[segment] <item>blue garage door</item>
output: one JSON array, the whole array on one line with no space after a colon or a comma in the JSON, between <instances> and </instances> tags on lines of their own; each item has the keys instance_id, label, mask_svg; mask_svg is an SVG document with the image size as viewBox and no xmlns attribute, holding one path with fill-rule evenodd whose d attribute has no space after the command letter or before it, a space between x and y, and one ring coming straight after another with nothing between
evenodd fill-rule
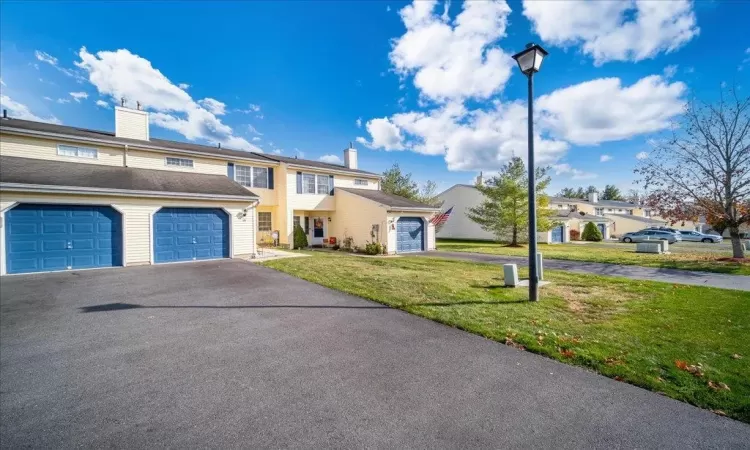
<instances>
[{"instance_id":1,"label":"blue garage door","mask_svg":"<svg viewBox=\"0 0 750 450\"><path fill-rule=\"evenodd\" d=\"M606 224L599 223L601 224L597 224L597 225L599 229L602 234L603 238L606 238Z\"/></svg>"},{"instance_id":2,"label":"blue garage door","mask_svg":"<svg viewBox=\"0 0 750 450\"><path fill-rule=\"evenodd\" d=\"M552 242L562 243L563 242L564 226L560 226L553 228L551 233L552 237Z\"/></svg>"},{"instance_id":3,"label":"blue garage door","mask_svg":"<svg viewBox=\"0 0 750 450\"><path fill-rule=\"evenodd\" d=\"M115 209L105 206L20 204L6 213L6 257L8 273L23 273L118 266L122 265L122 217Z\"/></svg>"},{"instance_id":4,"label":"blue garage door","mask_svg":"<svg viewBox=\"0 0 750 450\"><path fill-rule=\"evenodd\" d=\"M222 209L189 208L163 208L154 215L154 257L155 263L159 263L224 258L229 258L229 217Z\"/></svg>"},{"instance_id":5,"label":"blue garage door","mask_svg":"<svg viewBox=\"0 0 750 450\"><path fill-rule=\"evenodd\" d=\"M422 251L424 247L424 228L422 219L418 217L400 217L397 222L397 252L407 252Z\"/></svg>"}]
</instances>

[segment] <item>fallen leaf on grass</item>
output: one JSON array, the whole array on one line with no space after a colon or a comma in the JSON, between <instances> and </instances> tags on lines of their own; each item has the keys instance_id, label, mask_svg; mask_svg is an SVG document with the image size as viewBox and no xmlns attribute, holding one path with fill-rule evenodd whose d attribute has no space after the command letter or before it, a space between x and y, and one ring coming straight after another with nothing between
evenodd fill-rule
<instances>
[{"instance_id":1,"label":"fallen leaf on grass","mask_svg":"<svg viewBox=\"0 0 750 450\"><path fill-rule=\"evenodd\" d=\"M740 354L736 354L736 353L732 355L731 354L731 358L737 360L742 359L742 356Z\"/></svg>"},{"instance_id":2,"label":"fallen leaf on grass","mask_svg":"<svg viewBox=\"0 0 750 450\"><path fill-rule=\"evenodd\" d=\"M620 376L616 376L613 378L617 381L620 381L621 382L625 380Z\"/></svg>"},{"instance_id":3,"label":"fallen leaf on grass","mask_svg":"<svg viewBox=\"0 0 750 450\"><path fill-rule=\"evenodd\" d=\"M697 377L703 377L702 364L698 363L697 365L690 365L686 362L681 360L675 360L675 366L679 369L685 371L692 374Z\"/></svg>"},{"instance_id":4,"label":"fallen leaf on grass","mask_svg":"<svg viewBox=\"0 0 750 450\"><path fill-rule=\"evenodd\" d=\"M620 359L613 357L609 357L605 359L605 364L609 366L613 366L622 365L624 364L624 361Z\"/></svg>"},{"instance_id":5,"label":"fallen leaf on grass","mask_svg":"<svg viewBox=\"0 0 750 450\"><path fill-rule=\"evenodd\" d=\"M558 350L561 355L567 358L571 358L575 356L575 354L573 350L559 348Z\"/></svg>"},{"instance_id":6,"label":"fallen leaf on grass","mask_svg":"<svg viewBox=\"0 0 750 450\"><path fill-rule=\"evenodd\" d=\"M710 411L718 415L722 416L726 416L726 414L725 412L721 410L715 409Z\"/></svg>"},{"instance_id":7,"label":"fallen leaf on grass","mask_svg":"<svg viewBox=\"0 0 750 450\"><path fill-rule=\"evenodd\" d=\"M726 383L720 382L708 381L708 386L712 389L717 391L722 390L727 390L727 391L731 390L728 385L724 384Z\"/></svg>"},{"instance_id":8,"label":"fallen leaf on grass","mask_svg":"<svg viewBox=\"0 0 750 450\"><path fill-rule=\"evenodd\" d=\"M506 337L504 344L520 350L526 350L525 346L522 345L516 342L512 339Z\"/></svg>"}]
</instances>

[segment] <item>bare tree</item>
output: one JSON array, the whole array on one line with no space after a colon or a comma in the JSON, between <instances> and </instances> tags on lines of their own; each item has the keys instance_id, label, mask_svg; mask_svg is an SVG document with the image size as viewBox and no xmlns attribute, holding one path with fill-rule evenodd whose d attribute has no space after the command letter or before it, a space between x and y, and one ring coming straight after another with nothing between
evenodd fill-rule
<instances>
[{"instance_id":1,"label":"bare tree","mask_svg":"<svg viewBox=\"0 0 750 450\"><path fill-rule=\"evenodd\" d=\"M707 223L717 228L724 226L728 230L731 238L734 258L744 258L744 251L740 237L740 225L750 223L750 97L742 98L735 89L728 89L716 103L693 101L688 104L680 122L673 127L671 137L655 145L655 150L634 170L642 177L638 182L651 192L645 202L661 216L673 221L696 220L703 216Z\"/></svg>"}]
</instances>

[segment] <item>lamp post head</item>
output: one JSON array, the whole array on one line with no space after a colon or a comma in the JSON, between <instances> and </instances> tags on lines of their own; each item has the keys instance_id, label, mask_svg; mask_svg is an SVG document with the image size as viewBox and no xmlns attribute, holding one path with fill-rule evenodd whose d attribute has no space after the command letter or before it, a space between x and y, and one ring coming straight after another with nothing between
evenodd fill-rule
<instances>
[{"instance_id":1,"label":"lamp post head","mask_svg":"<svg viewBox=\"0 0 750 450\"><path fill-rule=\"evenodd\" d=\"M537 44L529 43L524 50L512 56L516 60L521 71L528 76L539 71L542 61L548 52Z\"/></svg>"}]
</instances>

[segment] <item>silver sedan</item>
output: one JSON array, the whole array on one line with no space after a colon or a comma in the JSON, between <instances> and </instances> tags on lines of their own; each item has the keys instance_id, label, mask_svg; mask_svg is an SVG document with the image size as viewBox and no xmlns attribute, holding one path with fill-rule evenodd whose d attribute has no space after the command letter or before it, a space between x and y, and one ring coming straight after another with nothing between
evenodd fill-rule
<instances>
[{"instance_id":1,"label":"silver sedan","mask_svg":"<svg viewBox=\"0 0 750 450\"><path fill-rule=\"evenodd\" d=\"M658 230L643 230L636 232L624 233L620 238L620 242L630 243L647 242L654 241L665 240L672 244L676 242L680 242L682 239L680 235L666 231Z\"/></svg>"},{"instance_id":2,"label":"silver sedan","mask_svg":"<svg viewBox=\"0 0 750 450\"><path fill-rule=\"evenodd\" d=\"M680 230L679 234L683 241L699 242L708 243L719 243L723 241L722 236L718 235L708 234L692 231Z\"/></svg>"}]
</instances>

